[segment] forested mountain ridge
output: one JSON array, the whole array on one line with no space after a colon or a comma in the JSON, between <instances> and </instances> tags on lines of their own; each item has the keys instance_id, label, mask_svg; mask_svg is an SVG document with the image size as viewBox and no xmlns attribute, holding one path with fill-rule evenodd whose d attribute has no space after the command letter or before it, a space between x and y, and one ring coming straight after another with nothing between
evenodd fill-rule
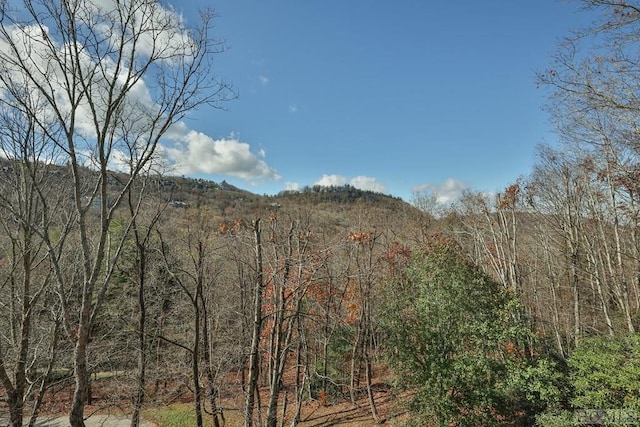
<instances>
[{"instance_id":1,"label":"forested mountain ridge","mask_svg":"<svg viewBox=\"0 0 640 427\"><path fill-rule=\"evenodd\" d=\"M520 182L495 195L468 193L456 203L432 215L396 198L346 187L313 188L264 197L223 183L180 177L140 176L115 203L129 177L108 171L105 190L107 204L94 192L80 196L88 225L86 241L95 248L95 226L108 209L114 216L106 238L122 242L108 250L119 255L105 283L89 331L89 373L100 374L118 372L118 390L100 398L100 405L112 406L144 387L140 409L147 399L195 399L203 410L220 414L231 409L250 414L247 404L276 418L285 403L295 410L286 417L300 417L307 402L354 402L367 395L372 418L381 420L392 415L377 405L375 389L394 386L394 374L379 378L407 342L406 354L395 367L405 386L433 388L427 394L436 396L442 385L404 376L413 356L421 357L420 336L438 340L458 333L462 343L490 339L497 352L473 353L473 361L521 355L495 372L497 382L457 384L481 395L455 405L475 406L485 399L481 385L494 387L491 406L503 416L522 403L532 384L545 389L519 423L561 402L567 386L555 376L586 349L579 344L593 335L622 337L637 323L638 284L628 282L626 297L621 284L607 276L607 257L615 263L616 234L623 248L633 243L633 228L576 206L575 215L567 214L565 201L552 211L539 187ZM23 264L25 237L15 212L4 210L3 273L8 279L0 288L6 301L27 301L28 305L8 304L1 320L12 336L19 337L21 312L38 314L29 318L38 325L25 349L32 359L26 378L42 385L42 394L30 397L32 406L47 411L46 402L68 386L76 329L64 324L61 310L78 311L82 301L76 287L62 288L49 281L51 264ZM65 167L31 164L39 185L55 184L54 213L68 212L73 184ZM80 275L76 248L54 253L65 281ZM6 163L0 174L5 202L23 176L24 165ZM3 367L16 366L21 342L8 340L4 343ZM431 369L467 370L470 362L454 357L435 362ZM50 231L57 237L64 226L64 216L51 216ZM249 403L247 387L270 398L266 404ZM457 410L441 408L433 416L452 420L460 415ZM636 258L629 257L610 272L632 271ZM43 240L33 254L45 258L52 256ZM436 323L443 311L465 321ZM38 293L25 300L32 286L22 287L18 283L40 283ZM81 170L86 180L101 180L94 170ZM422 303L439 314L422 318ZM508 373L510 387L502 388L499 376ZM64 239L82 239L70 229ZM465 345L452 354L476 351ZM577 244L577 258L565 251ZM574 234L568 234L567 224L573 224ZM532 374L540 383L529 383ZM479 321L471 330L464 326Z\"/></svg>"},{"instance_id":2,"label":"forested mountain ridge","mask_svg":"<svg viewBox=\"0 0 640 427\"><path fill-rule=\"evenodd\" d=\"M357 203L365 203L393 210L403 210L411 208L410 204L397 197L371 191L359 189L349 185L339 186L313 186L294 191L290 190L281 192L275 195L259 195L231 185L224 181L218 183L208 180L169 176L161 179L156 177L153 184L163 191L159 193L174 202L184 202L192 206L208 205L218 210L223 211L231 205L238 207L243 204L247 206L246 213L250 213L251 209L259 206L270 205L286 202L301 206L305 204L317 206L325 204L346 205Z\"/></svg>"},{"instance_id":3,"label":"forested mountain ridge","mask_svg":"<svg viewBox=\"0 0 640 427\"><path fill-rule=\"evenodd\" d=\"M12 427L32 426L45 411L67 412L71 427L84 427L88 413L120 408L136 427L147 409L189 400L189 416L200 427L207 423L220 427L232 413L239 425L292 426L313 422L308 413L337 404L367 406L367 424L409 421L414 425L509 426L614 423L634 425L640 418L640 183L638 31L640 4L600 0L578 1L603 17L561 45L550 68L536 77L551 92L549 110L561 147L540 146L533 169L495 195L469 191L449 207L438 206L428 194L414 206L396 198L349 187L312 187L272 196L256 195L228 184L155 174L171 166L164 144L190 111L202 105L217 106L235 95L224 81L215 77L212 58L222 45L209 38L214 14L202 13L199 28L185 29L183 20L154 0L116 1L104 10L93 1L45 1L15 13L5 2L0 27L0 93L0 319L0 411Z\"/></svg>"}]
</instances>

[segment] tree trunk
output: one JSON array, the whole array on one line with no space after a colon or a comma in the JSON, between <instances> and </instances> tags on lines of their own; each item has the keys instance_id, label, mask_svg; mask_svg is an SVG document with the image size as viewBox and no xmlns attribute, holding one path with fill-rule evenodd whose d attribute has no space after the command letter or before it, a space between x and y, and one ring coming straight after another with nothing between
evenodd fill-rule
<instances>
[{"instance_id":1,"label":"tree trunk","mask_svg":"<svg viewBox=\"0 0 640 427\"><path fill-rule=\"evenodd\" d=\"M368 401L373 419L377 424L379 421L379 417L376 406L372 388L372 371L371 362L367 351L365 348L365 372L367 389Z\"/></svg>"},{"instance_id":2,"label":"tree trunk","mask_svg":"<svg viewBox=\"0 0 640 427\"><path fill-rule=\"evenodd\" d=\"M363 341L362 338L362 319L360 319L356 334L356 340L353 347L350 374L350 397L352 405L356 405L356 387L359 386L360 366L360 361L362 350Z\"/></svg>"},{"instance_id":3,"label":"tree trunk","mask_svg":"<svg viewBox=\"0 0 640 427\"><path fill-rule=\"evenodd\" d=\"M305 381L304 376L302 355L303 353L303 342L302 338L304 332L302 326L302 322L298 321L298 336L299 338L296 355L296 371L295 394L295 399L296 406L294 416L292 420L291 427L297 426L301 418L301 413L302 399Z\"/></svg>"},{"instance_id":4,"label":"tree trunk","mask_svg":"<svg viewBox=\"0 0 640 427\"><path fill-rule=\"evenodd\" d=\"M577 263L578 261L578 256L577 251L572 248L572 252L570 258L570 280L573 299L573 306L574 328L573 335L574 333L574 346L578 346L581 334L580 298L579 288L578 267Z\"/></svg>"},{"instance_id":5,"label":"tree trunk","mask_svg":"<svg viewBox=\"0 0 640 427\"><path fill-rule=\"evenodd\" d=\"M7 401L9 406L9 410L10 422L11 427L22 427L23 419L23 400L21 395L20 397L20 392L14 388L7 391Z\"/></svg>"},{"instance_id":6,"label":"tree trunk","mask_svg":"<svg viewBox=\"0 0 640 427\"><path fill-rule=\"evenodd\" d=\"M79 324L74 354L74 366L75 388L73 396L69 419L71 427L85 427L84 418L84 407L88 400L89 388L89 376L87 366L87 349L89 338L89 333L88 320L89 316L88 309L83 308L83 316Z\"/></svg>"},{"instance_id":7,"label":"tree trunk","mask_svg":"<svg viewBox=\"0 0 640 427\"><path fill-rule=\"evenodd\" d=\"M138 242L137 248L139 257L138 264L138 335L138 362L137 389L131 421L130 427L138 427L140 423L140 416L145 397L146 375L146 313L145 290L146 264L146 248L140 244L139 240L136 235Z\"/></svg>"},{"instance_id":8,"label":"tree trunk","mask_svg":"<svg viewBox=\"0 0 640 427\"><path fill-rule=\"evenodd\" d=\"M194 317L194 334L192 352L192 370L194 393L194 407L197 427L203 427L202 402L202 388L200 382L199 364L200 362L200 346L201 334L200 330L201 314L200 303L203 298L203 279L202 274L204 250L202 242L198 241L197 273L196 276L196 293L194 299L192 300L195 312Z\"/></svg>"},{"instance_id":9,"label":"tree trunk","mask_svg":"<svg viewBox=\"0 0 640 427\"><path fill-rule=\"evenodd\" d=\"M253 413L257 389L259 369L259 354L260 334L262 327L262 301L264 288L263 277L263 269L261 235L260 218L253 221L254 232L256 277L254 292L254 309L252 337L249 359L249 365L248 382L245 409L245 427L252 427L253 419Z\"/></svg>"},{"instance_id":10,"label":"tree trunk","mask_svg":"<svg viewBox=\"0 0 640 427\"><path fill-rule=\"evenodd\" d=\"M368 401L373 419L377 424L379 421L379 417L376 406L372 388L372 372L371 361L369 351L373 345L370 324L371 326L371 309L370 304L366 303L366 321L367 327L365 331L365 336L363 350L363 355L365 366L365 376L367 391Z\"/></svg>"},{"instance_id":11,"label":"tree trunk","mask_svg":"<svg viewBox=\"0 0 640 427\"><path fill-rule=\"evenodd\" d=\"M216 400L217 400L218 391L216 386L214 370L212 366L211 351L211 341L209 338L209 328L208 324L209 320L208 310L204 298L202 300L202 320L203 324L202 328L203 344L203 352L205 375L207 379L208 397L211 410L212 421L214 427L220 427L219 412L223 419L222 410L218 408Z\"/></svg>"},{"instance_id":12,"label":"tree trunk","mask_svg":"<svg viewBox=\"0 0 640 427\"><path fill-rule=\"evenodd\" d=\"M46 369L42 376L41 382L37 393L34 402L31 416L29 420L28 427L35 427L41 406L44 399L44 396L47 389L47 380L52 372L56 361L56 352L60 331L60 319L56 319L51 343L49 349L50 354Z\"/></svg>"}]
</instances>

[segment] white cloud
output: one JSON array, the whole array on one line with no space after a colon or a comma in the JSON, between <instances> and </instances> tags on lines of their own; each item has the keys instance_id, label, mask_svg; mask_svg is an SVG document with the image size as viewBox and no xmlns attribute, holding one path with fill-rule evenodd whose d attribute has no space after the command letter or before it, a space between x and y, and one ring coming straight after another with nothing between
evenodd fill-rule
<instances>
[{"instance_id":1,"label":"white cloud","mask_svg":"<svg viewBox=\"0 0 640 427\"><path fill-rule=\"evenodd\" d=\"M173 125L164 136L163 141L149 167L171 167L173 172L181 174L204 173L214 173L238 177L248 180L259 178L264 179L279 179L278 175L265 161L266 152L261 148L256 155L251 150L249 144L240 141L235 136L216 140L202 133L191 130L182 121ZM145 155L139 150L144 149L150 121L162 106L155 102L145 80L139 79L129 89L123 105L126 113L122 115L122 126L115 130L125 129L129 134L121 140L117 134L108 163L113 170L128 171L134 159L139 159ZM92 106L99 116L105 116L107 107L103 100L108 99L107 92L110 88L96 81L92 88L94 95L91 107L86 101L76 105L75 128L78 137L74 140L80 163L88 167L95 166L94 142L96 127L92 117ZM24 32L33 33L39 38L45 37L46 29L32 26L21 29L15 27L10 35L17 45L24 49L23 55L32 61L26 65L30 69L46 68L47 52L42 49L43 44L36 43L32 40L24 41ZM47 76L51 91L57 95L65 93L65 80L60 70ZM56 122L52 109L46 107L45 97L36 90L31 90L35 102L40 102L43 122ZM28 89L33 87L22 70L8 66L5 70L18 85ZM61 114L70 114L71 102L62 95L56 97L56 106ZM102 65L107 72L116 72L115 67L109 58L102 58ZM80 62L88 69L95 67L94 59L83 55ZM4 54L10 52L6 40L0 40L0 49ZM0 85L0 95L8 96L7 87ZM32 72L33 76L42 80L46 77ZM127 73L128 69L120 69L121 75ZM132 137L140 138L134 141Z\"/></svg>"},{"instance_id":2,"label":"white cloud","mask_svg":"<svg viewBox=\"0 0 640 427\"><path fill-rule=\"evenodd\" d=\"M327 175L325 174L318 180L313 185L332 186L340 186L344 185L348 183L348 179L346 177L337 175Z\"/></svg>"},{"instance_id":3,"label":"white cloud","mask_svg":"<svg viewBox=\"0 0 640 427\"><path fill-rule=\"evenodd\" d=\"M295 182L285 182L284 186L284 190L287 191L298 191L301 189L301 185L299 183Z\"/></svg>"},{"instance_id":4,"label":"white cloud","mask_svg":"<svg viewBox=\"0 0 640 427\"><path fill-rule=\"evenodd\" d=\"M469 189L467 184L449 177L445 182L436 184L430 183L422 184L417 186L412 189L414 193L421 193L425 192L434 195L438 203L447 204L452 202L460 198L465 190Z\"/></svg>"},{"instance_id":5,"label":"white cloud","mask_svg":"<svg viewBox=\"0 0 640 427\"><path fill-rule=\"evenodd\" d=\"M332 186L341 186L347 184L359 189L378 192L382 193L386 192L386 186L378 181L373 177L361 176L357 176L352 178L348 178L343 176L334 174L330 175L325 174L318 180L313 185Z\"/></svg>"},{"instance_id":6,"label":"white cloud","mask_svg":"<svg viewBox=\"0 0 640 427\"><path fill-rule=\"evenodd\" d=\"M267 76L261 75L260 74L259 79L260 83L264 86L266 86L269 82L269 78Z\"/></svg>"},{"instance_id":7,"label":"white cloud","mask_svg":"<svg viewBox=\"0 0 640 427\"><path fill-rule=\"evenodd\" d=\"M265 152L262 148L257 154L253 153L249 144L241 141L233 135L227 138L214 139L203 133L191 130L175 141L174 146L166 146L162 148L168 163L173 167L173 171L178 174L217 174L238 177L246 180L263 179L277 180L281 177L264 160Z\"/></svg>"},{"instance_id":8,"label":"white cloud","mask_svg":"<svg viewBox=\"0 0 640 427\"><path fill-rule=\"evenodd\" d=\"M86 74L98 77L90 83L92 92L91 105L85 99L75 106L74 126L77 136L74 140L81 163L91 167L96 159L95 146L96 126L92 116L94 110L99 118L105 115L108 107L105 100L109 99L110 83L114 75L126 90L122 112L116 131L127 131L127 135L116 134L108 162L110 169L127 171L133 162L149 154L142 151L153 135L149 135L151 121L160 116L165 107L157 101L162 99L163 93L154 94L154 86L144 79L127 77L130 72L140 72L116 65L112 56L95 58L83 53L79 58L80 66L91 71L100 66L102 73ZM214 173L242 178L248 181L255 179L280 179L278 175L265 161L266 153L264 149L253 152L249 144L232 135L228 138L216 139L188 128L184 121L175 124L165 133L154 157L147 166L153 168L169 168L170 172L181 174ZM9 88L21 88L23 92L29 92L42 112L41 119L45 125L50 121L55 125L58 119L48 104L49 99L55 99L55 106L61 115L70 115L73 104L65 96L68 83L60 67L51 67L49 45L62 59L68 49L47 27L34 26L10 27L8 39L0 39L0 52L11 57L10 40L19 49L18 56L24 60L4 64L4 85L0 83L0 96L7 98L11 95ZM172 9L148 2L136 10L136 22L142 34L135 49L144 64L145 56L151 54L151 41L155 42L157 59L170 64L175 54L185 54L188 59L194 46L188 33L182 30L182 18ZM109 14L129 1L97 0L91 6ZM105 40L116 36L100 26L118 17L107 16L93 29L98 33L105 31ZM48 89L46 96L33 89L36 85ZM36 82L31 82L22 66L27 69ZM169 25L152 25L157 20ZM268 78L261 75L261 81L266 85ZM46 75L40 70L51 70Z\"/></svg>"},{"instance_id":9,"label":"white cloud","mask_svg":"<svg viewBox=\"0 0 640 427\"><path fill-rule=\"evenodd\" d=\"M133 12L129 25L134 26L137 37L135 49L138 55L147 56L159 54L158 46L162 48L160 60L170 62L176 59L176 55L193 55L196 47L189 32L184 29L184 18L171 6L166 7L158 2L138 2L133 4L132 0L97 0L89 3L91 7L89 7L84 14L82 8L76 15L76 19L82 20L96 31L111 39L115 46L120 45L119 32L113 31L114 23L120 23L122 13L127 14ZM133 45L128 42L124 42L124 55L129 54ZM104 18L96 23L95 15Z\"/></svg>"},{"instance_id":10,"label":"white cloud","mask_svg":"<svg viewBox=\"0 0 640 427\"><path fill-rule=\"evenodd\" d=\"M353 187L358 188L362 190L368 190L383 193L386 191L386 186L381 183L376 181L376 179L372 177L362 176L358 176L351 179L350 183Z\"/></svg>"},{"instance_id":11,"label":"white cloud","mask_svg":"<svg viewBox=\"0 0 640 427\"><path fill-rule=\"evenodd\" d=\"M80 163L90 167L95 160L95 140L97 127L94 116L105 117L109 107L106 102L110 97L123 95L122 112L114 136L109 165L115 168L127 168L131 158L142 154L137 150L149 140L150 124L163 114L164 107L156 101L163 95L154 95L144 78L137 78L138 69L130 69L124 66L128 60L116 65L117 56L106 55L99 58L91 56L88 49L82 49L77 59L86 77L91 76L93 80L86 82L91 88L91 105L85 97L69 100L69 78L51 55L57 56L61 64L66 63L69 50L55 28L49 28L45 25L34 24L22 26L8 26L7 36L0 39L0 51L3 56L20 58L13 61L5 61L2 72L4 76L0 85L0 97L7 99L20 96L21 92L30 94L30 103L38 113L43 127L55 128L60 120L54 111L64 117L73 114L75 151L81 156ZM131 40L135 40L136 59L140 58L143 64L146 56L153 54L159 62L171 63L178 56L186 60L193 54L194 45L188 32L183 29L182 17L170 8L166 8L159 4L146 2L135 9L133 23L139 36L124 43L121 56L128 59L133 47ZM101 43L119 45L114 27L120 18L117 12L119 8L128 8L131 1L97 0L76 15L76 19L83 22L101 17L92 28L98 36L103 35ZM114 76L120 85L110 86ZM164 25L155 25L156 20ZM133 140L135 134L139 139Z\"/></svg>"},{"instance_id":12,"label":"white cloud","mask_svg":"<svg viewBox=\"0 0 640 427\"><path fill-rule=\"evenodd\" d=\"M298 112L298 109L297 105L289 105L288 109L290 113L294 114Z\"/></svg>"}]
</instances>

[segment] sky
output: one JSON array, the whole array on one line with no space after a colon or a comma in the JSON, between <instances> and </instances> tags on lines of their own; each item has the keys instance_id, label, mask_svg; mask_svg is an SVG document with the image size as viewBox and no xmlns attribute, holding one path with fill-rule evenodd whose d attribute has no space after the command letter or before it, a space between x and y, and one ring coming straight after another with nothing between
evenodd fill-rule
<instances>
[{"instance_id":1,"label":"sky","mask_svg":"<svg viewBox=\"0 0 640 427\"><path fill-rule=\"evenodd\" d=\"M225 40L228 49L215 57L217 75L233 85L238 98L224 104L224 109L200 108L185 121L191 140L185 140L178 174L227 182L258 194L271 194L316 185L350 185L411 200L416 190L437 194L441 201L451 200L464 189L496 193L530 172L535 161L536 145L555 142L544 106L548 92L535 84L535 72L548 68L558 40L591 19L578 9L578 3L552 0L465 0L432 2L421 0L314 0L198 0L175 6L189 25L197 23L197 9L211 6L217 14L213 36Z\"/></svg>"}]
</instances>

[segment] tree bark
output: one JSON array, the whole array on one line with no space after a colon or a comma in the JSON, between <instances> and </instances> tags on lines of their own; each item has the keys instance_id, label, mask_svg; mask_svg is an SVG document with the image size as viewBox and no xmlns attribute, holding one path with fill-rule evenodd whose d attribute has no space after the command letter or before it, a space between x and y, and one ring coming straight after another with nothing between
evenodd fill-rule
<instances>
[{"instance_id":1,"label":"tree bark","mask_svg":"<svg viewBox=\"0 0 640 427\"><path fill-rule=\"evenodd\" d=\"M264 287L263 278L263 267L260 218L253 221L255 261L256 275L254 290L254 300L252 338L249 359L249 367L247 391L245 406L245 427L252 427L253 419L253 414L257 389L259 370L259 355L260 335L262 328L262 303Z\"/></svg>"}]
</instances>

